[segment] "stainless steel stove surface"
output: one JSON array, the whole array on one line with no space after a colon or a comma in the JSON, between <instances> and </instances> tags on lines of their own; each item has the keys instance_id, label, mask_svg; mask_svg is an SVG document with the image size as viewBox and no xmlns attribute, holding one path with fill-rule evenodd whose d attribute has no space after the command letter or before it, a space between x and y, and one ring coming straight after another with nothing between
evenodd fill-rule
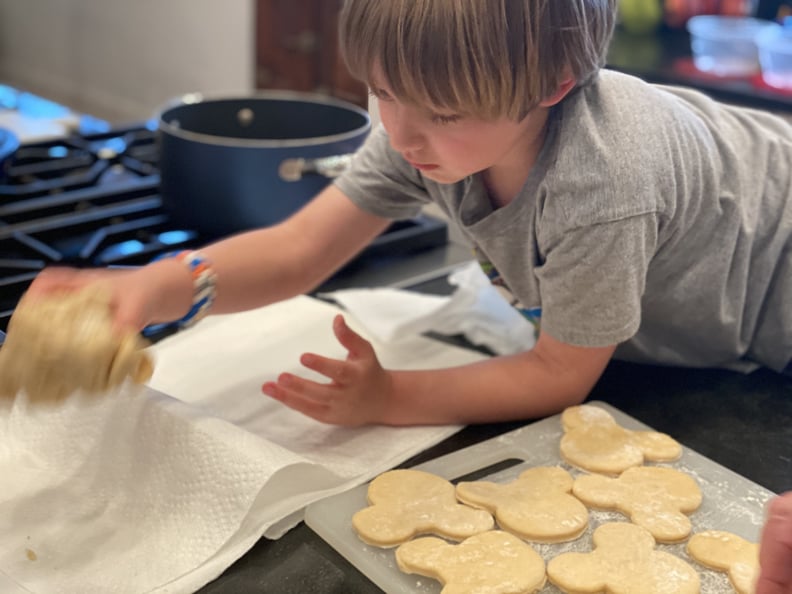
<instances>
[{"instance_id":1,"label":"stainless steel stove surface","mask_svg":"<svg viewBox=\"0 0 792 594\"><path fill-rule=\"evenodd\" d=\"M46 266L56 264L81 267L134 266L144 264L161 252L198 246L215 239L174 223L162 204L159 192L158 143L156 123L147 122L126 127L85 134L76 133L59 138L23 145L4 163L0 173L0 331L5 331L16 304L36 274ZM397 257L445 244L447 240L447 223L431 217L421 216L407 221L395 222L362 253L361 258Z\"/></svg>"}]
</instances>

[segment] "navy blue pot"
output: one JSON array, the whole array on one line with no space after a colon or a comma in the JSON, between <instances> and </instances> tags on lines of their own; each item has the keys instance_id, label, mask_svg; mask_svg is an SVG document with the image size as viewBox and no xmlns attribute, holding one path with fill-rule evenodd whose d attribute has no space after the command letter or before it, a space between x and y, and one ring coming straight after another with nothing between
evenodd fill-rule
<instances>
[{"instance_id":1,"label":"navy blue pot","mask_svg":"<svg viewBox=\"0 0 792 594\"><path fill-rule=\"evenodd\" d=\"M176 222L212 237L219 237L280 222L304 205L344 169L352 155L361 145L370 131L371 121L367 111L350 103L320 95L281 91L271 91L244 98L206 99L197 95L186 96L163 110L159 117L161 191L164 205Z\"/></svg>"}]
</instances>

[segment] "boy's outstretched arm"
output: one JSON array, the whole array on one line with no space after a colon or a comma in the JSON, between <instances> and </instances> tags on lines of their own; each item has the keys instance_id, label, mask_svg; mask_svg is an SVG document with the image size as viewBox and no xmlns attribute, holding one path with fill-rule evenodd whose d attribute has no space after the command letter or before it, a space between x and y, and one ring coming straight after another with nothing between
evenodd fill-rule
<instances>
[{"instance_id":1,"label":"boy's outstretched arm","mask_svg":"<svg viewBox=\"0 0 792 594\"><path fill-rule=\"evenodd\" d=\"M351 330L340 315L334 321L334 332L349 354L345 360L337 360L310 353L302 357L301 364L331 379L329 383L316 382L290 374L282 374L277 380L263 385L264 393L305 414L323 422L351 426L369 424L408 425L487 422L534 418L556 413L568 406L582 402L600 376L616 347L584 348L561 343L545 333L541 335L533 350L515 355L498 357L476 363L447 369L412 371L387 371L380 366L371 344Z\"/></svg>"},{"instance_id":2,"label":"boy's outstretched arm","mask_svg":"<svg viewBox=\"0 0 792 594\"><path fill-rule=\"evenodd\" d=\"M390 225L390 220L370 214L357 206L334 185L329 185L315 198L286 220L272 226L231 236L199 249L208 258L217 277L217 293L211 313L231 313L262 306L312 290L347 262ZM138 268L121 270L105 269L48 268L37 275L28 293L35 296L59 290L64 291L78 290L90 284L101 283L111 291L116 324L121 328L130 327L141 329L148 324L178 320L190 310L194 289L191 271L181 262L169 257Z\"/></svg>"},{"instance_id":3,"label":"boy's outstretched arm","mask_svg":"<svg viewBox=\"0 0 792 594\"><path fill-rule=\"evenodd\" d=\"M386 422L397 425L419 423L422 418L430 422L451 422L474 423L535 418L557 413L565 408L582 402L603 372L615 349L615 345L601 348L583 348L561 343L545 333L540 335L536 345L532 350L514 355L497 357L473 364L431 372L409 371L393 372L394 391L393 406L387 411Z\"/></svg>"}]
</instances>

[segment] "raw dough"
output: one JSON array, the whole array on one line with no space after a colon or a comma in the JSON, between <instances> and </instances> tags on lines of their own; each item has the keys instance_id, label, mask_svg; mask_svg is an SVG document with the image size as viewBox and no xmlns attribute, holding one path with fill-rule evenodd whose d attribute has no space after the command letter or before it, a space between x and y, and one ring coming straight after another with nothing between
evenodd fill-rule
<instances>
[{"instance_id":1,"label":"raw dough","mask_svg":"<svg viewBox=\"0 0 792 594\"><path fill-rule=\"evenodd\" d=\"M464 503L485 509L495 514L498 524L504 529L528 540L546 543L569 541L579 537L585 530L588 524L588 512L585 506L570 494L574 480L567 471L559 467L533 467L522 472L516 480L507 484L499 484L487 481L461 482L456 487L457 498Z\"/></svg>"},{"instance_id":2,"label":"raw dough","mask_svg":"<svg viewBox=\"0 0 792 594\"><path fill-rule=\"evenodd\" d=\"M665 543L677 542L686 538L691 530L690 519L684 514L693 512L701 505L702 495L700 488L690 475L672 468L643 466L630 468L616 478L593 474L578 477L573 484L573 494L588 506L601 509L615 509L629 516L633 522L647 529L657 541Z\"/></svg>"},{"instance_id":3,"label":"raw dough","mask_svg":"<svg viewBox=\"0 0 792 594\"><path fill-rule=\"evenodd\" d=\"M370 483L367 493L370 506L356 512L352 519L353 527L363 541L376 546L389 547L402 543L417 535L430 533L458 541L494 527L493 517L486 511L473 509L456 501L454 485L442 477L414 469L399 469L382 473Z\"/></svg>"},{"instance_id":4,"label":"raw dough","mask_svg":"<svg viewBox=\"0 0 792 594\"><path fill-rule=\"evenodd\" d=\"M594 550L590 553L565 553L557 556L547 564L547 574L550 581L566 592L583 593L605 592L623 594L697 594L700 590L700 579L697 572L686 562L672 554L654 549L655 541L647 530L639 526L625 522L605 523L595 530L593 536Z\"/></svg>"},{"instance_id":5,"label":"raw dough","mask_svg":"<svg viewBox=\"0 0 792 594\"><path fill-rule=\"evenodd\" d=\"M545 565L541 556L529 545L511 534L501 531L488 531L468 538L459 544L453 545L435 537L423 537L401 545L396 549L396 558L399 568L406 573L414 573L440 580L444 585L441 594L526 594L538 591L545 583Z\"/></svg>"},{"instance_id":6,"label":"raw dough","mask_svg":"<svg viewBox=\"0 0 792 594\"><path fill-rule=\"evenodd\" d=\"M95 286L90 286L77 292L56 293L35 298L23 297L10 320L6 340L0 352L0 396L12 396L22 389L34 400L58 400L77 390L93 393L101 392L118 385L128 378L139 383L147 381L153 373L153 364L143 349L147 343L132 331L122 335L113 329L109 292Z\"/></svg>"},{"instance_id":7,"label":"raw dough","mask_svg":"<svg viewBox=\"0 0 792 594\"><path fill-rule=\"evenodd\" d=\"M687 551L693 559L710 568L727 572L734 588L740 594L753 594L759 571L759 544L748 541L730 532L714 530L707 530L693 535L687 545Z\"/></svg>"},{"instance_id":8,"label":"raw dough","mask_svg":"<svg viewBox=\"0 0 792 594\"><path fill-rule=\"evenodd\" d=\"M618 425L612 415L605 410L592 405L580 405L566 408L560 419L565 433L561 438L560 449L561 456L570 464L589 471L616 475L631 467L640 465L647 461L671 461L679 458L682 451L681 445L666 434L650 431L637 431L629 430Z\"/></svg>"}]
</instances>

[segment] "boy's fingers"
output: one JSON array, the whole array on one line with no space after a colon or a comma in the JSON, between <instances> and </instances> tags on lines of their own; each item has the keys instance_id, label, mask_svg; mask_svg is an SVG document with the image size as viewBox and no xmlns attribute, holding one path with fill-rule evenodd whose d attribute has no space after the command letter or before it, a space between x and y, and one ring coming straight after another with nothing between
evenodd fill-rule
<instances>
[{"instance_id":1,"label":"boy's fingers","mask_svg":"<svg viewBox=\"0 0 792 594\"><path fill-rule=\"evenodd\" d=\"M115 308L113 324L116 331L123 332L129 330L137 331L142 330L146 323L138 306L128 307L123 306Z\"/></svg>"},{"instance_id":2,"label":"boy's fingers","mask_svg":"<svg viewBox=\"0 0 792 594\"><path fill-rule=\"evenodd\" d=\"M333 330L336 337L343 347L344 346L352 357L358 357L362 355L366 355L370 353L372 349L370 343L350 328L346 323L342 314L337 314L333 321Z\"/></svg>"},{"instance_id":3,"label":"boy's fingers","mask_svg":"<svg viewBox=\"0 0 792 594\"><path fill-rule=\"evenodd\" d=\"M301 394L285 388L274 382L268 382L262 385L262 392L266 395L280 402L290 408L317 420L322 421L327 415L328 406L325 403L306 398Z\"/></svg>"},{"instance_id":4,"label":"boy's fingers","mask_svg":"<svg viewBox=\"0 0 792 594\"><path fill-rule=\"evenodd\" d=\"M64 267L53 266L46 268L39 273L30 287L29 292L34 295L49 292L54 290L63 289L72 290L83 286L95 276L90 271L80 270Z\"/></svg>"},{"instance_id":5,"label":"boy's fingers","mask_svg":"<svg viewBox=\"0 0 792 594\"><path fill-rule=\"evenodd\" d=\"M301 356L300 361L303 366L331 379L335 381L340 381L345 379L348 362L332 359L311 353L307 353Z\"/></svg>"}]
</instances>

